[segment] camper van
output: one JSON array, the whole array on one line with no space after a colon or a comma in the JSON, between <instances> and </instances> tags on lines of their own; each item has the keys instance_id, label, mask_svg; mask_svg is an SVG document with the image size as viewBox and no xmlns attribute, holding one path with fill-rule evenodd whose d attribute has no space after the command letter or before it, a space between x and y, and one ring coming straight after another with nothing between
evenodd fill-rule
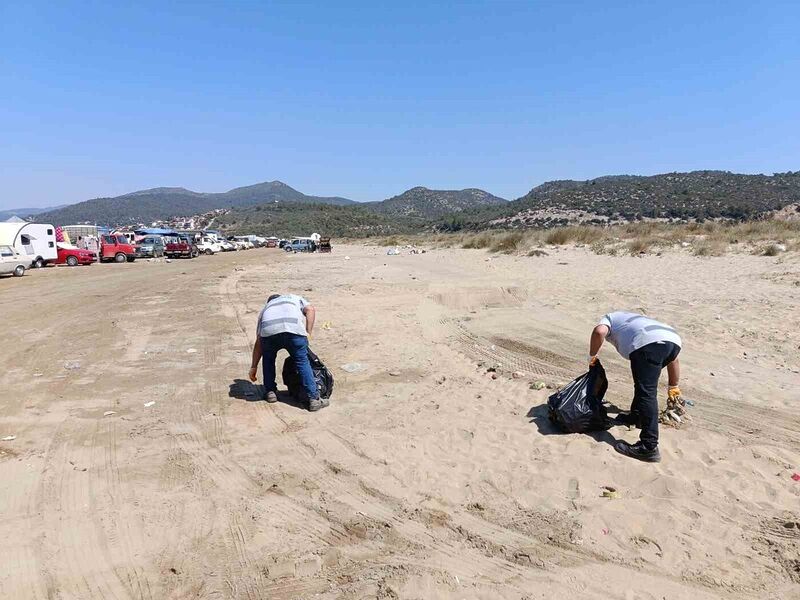
<instances>
[{"instance_id":1,"label":"camper van","mask_svg":"<svg viewBox=\"0 0 800 600\"><path fill-rule=\"evenodd\" d=\"M15 223L0 223L0 245L8 245L13 247L31 267L39 268L56 262L58 256L56 246L55 227L50 224L28 223Z\"/></svg>"}]
</instances>

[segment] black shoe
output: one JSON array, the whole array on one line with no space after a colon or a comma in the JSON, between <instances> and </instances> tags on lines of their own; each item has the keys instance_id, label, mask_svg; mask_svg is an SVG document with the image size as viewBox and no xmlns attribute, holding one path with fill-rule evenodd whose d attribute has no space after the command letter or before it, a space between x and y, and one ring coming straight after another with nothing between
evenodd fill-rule
<instances>
[{"instance_id":1,"label":"black shoe","mask_svg":"<svg viewBox=\"0 0 800 600\"><path fill-rule=\"evenodd\" d=\"M315 412L323 408L327 407L330 403L328 399L317 398L309 400L309 412Z\"/></svg>"},{"instance_id":2,"label":"black shoe","mask_svg":"<svg viewBox=\"0 0 800 600\"><path fill-rule=\"evenodd\" d=\"M620 440L614 446L616 451L624 455L644 462L657 463L661 461L660 453L657 447L650 449L645 448L641 441L634 444L630 444Z\"/></svg>"},{"instance_id":3,"label":"black shoe","mask_svg":"<svg viewBox=\"0 0 800 600\"><path fill-rule=\"evenodd\" d=\"M635 413L618 413L614 419L614 423L618 425L623 425L631 427L636 427L641 428L641 418L639 414Z\"/></svg>"},{"instance_id":4,"label":"black shoe","mask_svg":"<svg viewBox=\"0 0 800 600\"><path fill-rule=\"evenodd\" d=\"M269 403L274 403L278 401L278 398L276 392L272 391L270 391L265 394L264 400Z\"/></svg>"}]
</instances>

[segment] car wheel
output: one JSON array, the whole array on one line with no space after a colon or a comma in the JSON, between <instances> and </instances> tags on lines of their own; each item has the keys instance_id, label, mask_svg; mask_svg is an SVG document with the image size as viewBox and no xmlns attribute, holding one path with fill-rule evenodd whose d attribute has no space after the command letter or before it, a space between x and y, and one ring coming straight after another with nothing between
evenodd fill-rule
<instances>
[{"instance_id":1,"label":"car wheel","mask_svg":"<svg viewBox=\"0 0 800 600\"><path fill-rule=\"evenodd\" d=\"M117 253L114 258L115 262L120 263L126 262L127 258L125 254L123 253Z\"/></svg>"},{"instance_id":2,"label":"car wheel","mask_svg":"<svg viewBox=\"0 0 800 600\"><path fill-rule=\"evenodd\" d=\"M204 253L209 256L213 254L213 250L210 248L208 248L204 250Z\"/></svg>"},{"instance_id":3,"label":"car wheel","mask_svg":"<svg viewBox=\"0 0 800 600\"><path fill-rule=\"evenodd\" d=\"M42 258L41 257L37 257L33 262L32 264L33 268L43 268L45 264Z\"/></svg>"},{"instance_id":4,"label":"car wheel","mask_svg":"<svg viewBox=\"0 0 800 600\"><path fill-rule=\"evenodd\" d=\"M13 276L18 277L20 277L24 275L25 271L25 267L23 265L19 265L14 269L13 274Z\"/></svg>"},{"instance_id":5,"label":"car wheel","mask_svg":"<svg viewBox=\"0 0 800 600\"><path fill-rule=\"evenodd\" d=\"M68 256L66 260L67 265L71 267L77 266L78 265L78 261L76 257L74 256Z\"/></svg>"}]
</instances>

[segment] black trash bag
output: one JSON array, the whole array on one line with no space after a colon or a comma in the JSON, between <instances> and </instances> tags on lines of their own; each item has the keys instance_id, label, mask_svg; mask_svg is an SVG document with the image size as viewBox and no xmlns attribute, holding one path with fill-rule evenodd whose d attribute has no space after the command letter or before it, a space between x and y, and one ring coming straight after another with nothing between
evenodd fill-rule
<instances>
[{"instance_id":1,"label":"black trash bag","mask_svg":"<svg viewBox=\"0 0 800 600\"><path fill-rule=\"evenodd\" d=\"M320 398L327 399L331 397L334 384L334 378L328 369L315 353L308 349L308 357L317 386ZM282 375L283 381L291 395L297 399L304 398L306 395L298 372L293 358L290 356L285 359L282 370Z\"/></svg>"},{"instance_id":2,"label":"black trash bag","mask_svg":"<svg viewBox=\"0 0 800 600\"><path fill-rule=\"evenodd\" d=\"M550 420L566 433L579 433L608 429L611 424L608 418L606 407L601 403L607 390L608 384L604 368L598 359L588 372L577 378L549 397L548 402Z\"/></svg>"}]
</instances>

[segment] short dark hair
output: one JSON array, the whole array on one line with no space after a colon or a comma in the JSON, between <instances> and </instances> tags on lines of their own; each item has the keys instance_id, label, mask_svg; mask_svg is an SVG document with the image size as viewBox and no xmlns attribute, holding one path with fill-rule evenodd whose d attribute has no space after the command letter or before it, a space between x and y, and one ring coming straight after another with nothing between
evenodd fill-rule
<instances>
[{"instance_id":1,"label":"short dark hair","mask_svg":"<svg viewBox=\"0 0 800 600\"><path fill-rule=\"evenodd\" d=\"M270 295L267 301L268 302L270 302L275 299L280 297L282 295L280 294L273 294L271 295Z\"/></svg>"}]
</instances>

